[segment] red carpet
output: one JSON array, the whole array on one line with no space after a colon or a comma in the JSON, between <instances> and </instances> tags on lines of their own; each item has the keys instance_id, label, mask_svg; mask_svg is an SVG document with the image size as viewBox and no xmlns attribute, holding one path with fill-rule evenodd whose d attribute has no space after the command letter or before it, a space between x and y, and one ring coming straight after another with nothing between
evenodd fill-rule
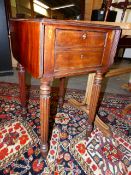
<instances>
[{"instance_id":1,"label":"red carpet","mask_svg":"<svg viewBox=\"0 0 131 175\"><path fill-rule=\"evenodd\" d=\"M113 138L105 138L99 129L95 127L90 138L85 141L85 133L87 114L67 104L67 98L73 97L81 101L84 95L84 91L74 90L67 89L67 92L64 105L63 110L55 115L58 96L57 95L58 89L52 89L52 100L51 108L52 114L50 118L50 123L49 127L51 138L50 142L51 144L48 156L46 160L41 157L40 150L39 136L40 132L39 117L39 86L33 86L27 89L29 93L28 107L27 111L21 107L19 99L19 89L17 84L5 83L0 82L0 87L0 175L8 174L19 175L25 174L32 175L44 174L53 175L126 175L130 175L131 148L130 139L130 124L131 110L126 115L122 115L122 110L126 105L131 103L131 97L125 95L105 94L100 103L100 106L97 113L102 120L110 126L113 133Z\"/></svg>"}]
</instances>

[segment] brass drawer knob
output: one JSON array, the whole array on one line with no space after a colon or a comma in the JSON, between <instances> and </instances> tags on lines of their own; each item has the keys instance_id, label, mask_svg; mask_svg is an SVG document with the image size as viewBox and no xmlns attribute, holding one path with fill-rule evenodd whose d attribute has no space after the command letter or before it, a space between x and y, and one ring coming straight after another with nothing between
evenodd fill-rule
<instances>
[{"instance_id":1,"label":"brass drawer knob","mask_svg":"<svg viewBox=\"0 0 131 175\"><path fill-rule=\"evenodd\" d=\"M82 55L81 53L80 58L83 59L84 57L83 53Z\"/></svg>"},{"instance_id":2,"label":"brass drawer knob","mask_svg":"<svg viewBox=\"0 0 131 175\"><path fill-rule=\"evenodd\" d=\"M84 41L87 37L87 34L85 32L82 36L82 38Z\"/></svg>"}]
</instances>

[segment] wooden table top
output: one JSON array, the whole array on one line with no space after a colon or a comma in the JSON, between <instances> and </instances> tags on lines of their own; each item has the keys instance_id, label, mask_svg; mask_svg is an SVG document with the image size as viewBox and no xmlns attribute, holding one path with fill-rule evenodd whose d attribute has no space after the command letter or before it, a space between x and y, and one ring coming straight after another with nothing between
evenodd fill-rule
<instances>
[{"instance_id":1,"label":"wooden table top","mask_svg":"<svg viewBox=\"0 0 131 175\"><path fill-rule=\"evenodd\" d=\"M104 72L112 64L114 57L115 51L117 44L121 31L119 26L106 25L89 23L87 21L65 20L43 19L11 19L10 22L10 28L12 48L12 52L15 59L29 72L36 78L40 78L46 75L48 77L57 78L85 74L89 72L94 72L98 70Z\"/></svg>"}]
</instances>

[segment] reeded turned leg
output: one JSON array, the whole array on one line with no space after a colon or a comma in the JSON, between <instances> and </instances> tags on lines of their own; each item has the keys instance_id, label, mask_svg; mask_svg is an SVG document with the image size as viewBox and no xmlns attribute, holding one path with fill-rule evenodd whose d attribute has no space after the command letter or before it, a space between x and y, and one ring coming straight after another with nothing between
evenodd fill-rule
<instances>
[{"instance_id":1,"label":"reeded turned leg","mask_svg":"<svg viewBox=\"0 0 131 175\"><path fill-rule=\"evenodd\" d=\"M43 157L47 157L46 156L48 152L48 127L49 123L50 107L50 91L51 93L50 83L49 81L45 81L41 80L40 91L40 123L41 127L40 125L41 131L41 152L43 156Z\"/></svg>"},{"instance_id":2,"label":"reeded turned leg","mask_svg":"<svg viewBox=\"0 0 131 175\"><path fill-rule=\"evenodd\" d=\"M88 77L87 86L84 100L82 101L84 102L79 102L74 99L69 99L69 102L73 105L79 109L80 109L86 112L90 117L89 116L90 120L89 123L90 123L87 127L87 135L91 135L90 134L93 128L92 121L93 121L96 126L101 130L104 135L108 137L112 135L111 131L108 125L107 125L97 116L98 115L94 116L94 113L96 113L96 107L94 105L92 108L93 103L94 103L93 101L97 99L96 104L96 106L98 101L101 85L102 75L98 75L100 74L99 72L96 76L96 73L90 73ZM96 96L95 94L96 92ZM95 111L94 109L95 107ZM90 115L89 113L90 111ZM94 120L95 118L95 122ZM92 116L94 117L91 117Z\"/></svg>"},{"instance_id":3,"label":"reeded turned leg","mask_svg":"<svg viewBox=\"0 0 131 175\"><path fill-rule=\"evenodd\" d=\"M24 67L20 64L18 64L18 74L19 82L20 94L20 98L21 104L24 108L26 105L26 93L25 78L25 71Z\"/></svg>"},{"instance_id":4,"label":"reeded turned leg","mask_svg":"<svg viewBox=\"0 0 131 175\"><path fill-rule=\"evenodd\" d=\"M89 108L89 125L87 127L87 135L92 131L93 125L95 119L96 111L97 106L100 93L101 87L102 77L102 73L98 72L95 74L95 75L92 89L90 101Z\"/></svg>"},{"instance_id":5,"label":"reeded turned leg","mask_svg":"<svg viewBox=\"0 0 131 175\"><path fill-rule=\"evenodd\" d=\"M59 92L59 98L58 103L60 108L62 108L62 107L64 103L65 89L65 78L60 78Z\"/></svg>"}]
</instances>

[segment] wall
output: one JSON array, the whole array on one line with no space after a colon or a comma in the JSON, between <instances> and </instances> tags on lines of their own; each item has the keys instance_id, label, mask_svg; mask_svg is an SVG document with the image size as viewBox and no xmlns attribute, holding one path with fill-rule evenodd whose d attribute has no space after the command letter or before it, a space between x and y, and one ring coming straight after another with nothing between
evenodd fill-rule
<instances>
[{"instance_id":1,"label":"wall","mask_svg":"<svg viewBox=\"0 0 131 175\"><path fill-rule=\"evenodd\" d=\"M96 9L100 9L101 7L101 5L103 1L101 0L85 0L85 14L84 19L90 21L91 19L92 10ZM131 22L131 10L127 10L123 21L126 22ZM116 8L112 9L117 11L117 15L116 20L118 22L120 22L121 14L122 14L122 10L118 9L114 9ZM129 58L131 58L131 49L126 49L124 55L124 57ZM113 1L116 2L117 2L117 0Z\"/></svg>"},{"instance_id":2,"label":"wall","mask_svg":"<svg viewBox=\"0 0 131 175\"><path fill-rule=\"evenodd\" d=\"M52 10L51 13L51 18L62 19L64 19L64 15L56 10Z\"/></svg>"},{"instance_id":3,"label":"wall","mask_svg":"<svg viewBox=\"0 0 131 175\"><path fill-rule=\"evenodd\" d=\"M19 13L24 13L25 15L25 17L31 17L30 4L29 0L10 0L11 4L11 7L12 17L16 17L16 14ZM13 56L12 52L11 54L12 58L12 66L15 67L17 66L17 62Z\"/></svg>"},{"instance_id":4,"label":"wall","mask_svg":"<svg viewBox=\"0 0 131 175\"><path fill-rule=\"evenodd\" d=\"M30 1L28 0L16 0L16 6L18 15L19 14L24 14L26 18L27 17L31 17L31 12Z\"/></svg>"},{"instance_id":5,"label":"wall","mask_svg":"<svg viewBox=\"0 0 131 175\"><path fill-rule=\"evenodd\" d=\"M14 0L10 0L11 4L11 7L12 17L16 17L16 1Z\"/></svg>"},{"instance_id":6,"label":"wall","mask_svg":"<svg viewBox=\"0 0 131 175\"><path fill-rule=\"evenodd\" d=\"M96 9L100 9L103 1L101 0L85 0L85 14L84 19L90 21L91 19L92 10Z\"/></svg>"},{"instance_id":7,"label":"wall","mask_svg":"<svg viewBox=\"0 0 131 175\"><path fill-rule=\"evenodd\" d=\"M124 17L123 22L131 22L131 10L126 10L125 16ZM117 15L116 20L118 22L120 22L122 11L121 9L111 8L116 11L117 11ZM131 49L126 49L124 55L125 58L130 58L131 60Z\"/></svg>"},{"instance_id":8,"label":"wall","mask_svg":"<svg viewBox=\"0 0 131 175\"><path fill-rule=\"evenodd\" d=\"M16 17L17 12L18 13L21 14L25 14L26 19L27 18L30 18L31 16L31 11L30 0L10 0L11 4L12 17ZM63 19L63 15L57 11L54 11L46 10L45 9L41 11L41 14L45 16L43 17L47 17L50 18L54 16L58 19ZM13 67L16 67L17 66L17 62L14 58L12 54L11 53L12 57L12 63ZM40 12L41 9L33 9ZM35 14L36 16L36 11Z\"/></svg>"}]
</instances>

